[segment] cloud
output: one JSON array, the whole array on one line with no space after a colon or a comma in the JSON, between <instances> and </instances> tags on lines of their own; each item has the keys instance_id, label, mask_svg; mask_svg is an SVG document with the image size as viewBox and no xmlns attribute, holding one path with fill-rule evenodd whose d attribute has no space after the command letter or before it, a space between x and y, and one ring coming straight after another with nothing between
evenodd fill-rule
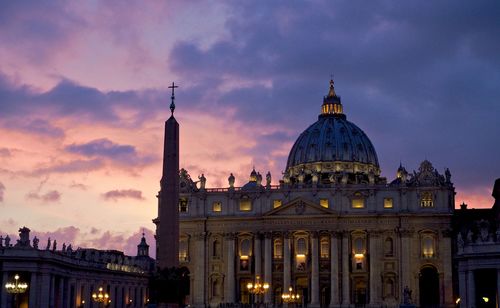
<instances>
[{"instance_id":1,"label":"cloud","mask_svg":"<svg viewBox=\"0 0 500 308\"><path fill-rule=\"evenodd\" d=\"M139 157L135 147L131 145L121 145L113 142L108 139L104 138L95 140L82 144L72 144L65 147L66 152L78 154L89 157L101 157L110 159L114 162L130 165L140 165L152 162L155 158L146 156L144 157Z\"/></svg>"},{"instance_id":2,"label":"cloud","mask_svg":"<svg viewBox=\"0 0 500 308\"><path fill-rule=\"evenodd\" d=\"M59 202L61 199L61 194L59 191L53 190L48 192L44 194L40 194L36 192L31 192L26 195L27 200L28 199L35 200L39 200L45 203L50 203Z\"/></svg>"},{"instance_id":3,"label":"cloud","mask_svg":"<svg viewBox=\"0 0 500 308\"><path fill-rule=\"evenodd\" d=\"M120 190L112 190L102 194L103 198L106 200L118 201L118 199L127 199L125 198L140 200L145 200L145 199L142 194L142 191L131 189L122 189Z\"/></svg>"},{"instance_id":4,"label":"cloud","mask_svg":"<svg viewBox=\"0 0 500 308\"><path fill-rule=\"evenodd\" d=\"M88 172L97 170L104 166L103 160L97 159L92 159L90 160L76 160L65 162L58 162L45 167L41 167L36 169L31 173L34 175L44 175L52 173L73 173Z\"/></svg>"},{"instance_id":5,"label":"cloud","mask_svg":"<svg viewBox=\"0 0 500 308\"><path fill-rule=\"evenodd\" d=\"M4 184L1 181L0 184L0 202L3 202L4 201L4 197L5 189L6 189Z\"/></svg>"},{"instance_id":6,"label":"cloud","mask_svg":"<svg viewBox=\"0 0 500 308\"><path fill-rule=\"evenodd\" d=\"M69 187L74 189L78 189L86 191L89 187L90 186L80 183L72 182Z\"/></svg>"},{"instance_id":7,"label":"cloud","mask_svg":"<svg viewBox=\"0 0 500 308\"><path fill-rule=\"evenodd\" d=\"M11 155L11 151L7 148L0 148L0 157L10 157Z\"/></svg>"}]
</instances>

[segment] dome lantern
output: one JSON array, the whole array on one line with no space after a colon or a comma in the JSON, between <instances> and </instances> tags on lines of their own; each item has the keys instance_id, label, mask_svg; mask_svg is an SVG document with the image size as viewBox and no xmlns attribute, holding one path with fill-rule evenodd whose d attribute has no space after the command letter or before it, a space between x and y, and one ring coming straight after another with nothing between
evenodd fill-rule
<instances>
[{"instance_id":1,"label":"dome lantern","mask_svg":"<svg viewBox=\"0 0 500 308\"><path fill-rule=\"evenodd\" d=\"M341 98L336 93L334 87L334 82L332 78L330 81L330 86L328 95L323 98L323 101L321 113L320 117L323 116L336 116L341 117L345 119L345 115L343 113L343 107L341 103Z\"/></svg>"}]
</instances>

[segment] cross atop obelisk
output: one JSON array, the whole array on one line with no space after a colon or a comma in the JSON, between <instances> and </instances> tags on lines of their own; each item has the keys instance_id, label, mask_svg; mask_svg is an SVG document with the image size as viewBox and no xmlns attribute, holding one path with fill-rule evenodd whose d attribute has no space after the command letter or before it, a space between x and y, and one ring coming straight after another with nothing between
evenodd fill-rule
<instances>
[{"instance_id":1,"label":"cross atop obelisk","mask_svg":"<svg viewBox=\"0 0 500 308\"><path fill-rule=\"evenodd\" d=\"M172 88L171 101L170 108L172 115L172 117L175 109L175 105L174 101L175 99L175 95L174 91L176 87L177 88L180 86L176 86L173 81L172 84L172 85L167 88Z\"/></svg>"}]
</instances>

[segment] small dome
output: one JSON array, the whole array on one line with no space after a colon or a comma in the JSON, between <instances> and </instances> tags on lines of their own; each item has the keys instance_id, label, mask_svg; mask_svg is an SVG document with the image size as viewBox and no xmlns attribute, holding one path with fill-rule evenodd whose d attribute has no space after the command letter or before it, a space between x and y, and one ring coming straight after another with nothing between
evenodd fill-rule
<instances>
[{"instance_id":1,"label":"small dome","mask_svg":"<svg viewBox=\"0 0 500 308\"><path fill-rule=\"evenodd\" d=\"M288 157L287 166L287 172L289 176L297 175L304 171L307 173L317 172L326 173L336 173L343 172L357 174L368 174L379 175L380 171L379 164L376 152L371 142L365 133L358 127L354 124L346 120L340 99L336 94L333 87L333 81L330 81L330 90L327 96L324 97L322 108L322 112L317 121L306 129L298 138L292 148Z\"/></svg>"}]
</instances>

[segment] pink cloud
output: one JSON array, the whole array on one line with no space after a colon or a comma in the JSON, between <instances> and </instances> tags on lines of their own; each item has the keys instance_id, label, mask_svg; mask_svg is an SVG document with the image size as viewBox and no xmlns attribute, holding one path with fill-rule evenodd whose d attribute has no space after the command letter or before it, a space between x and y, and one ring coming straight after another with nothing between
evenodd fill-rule
<instances>
[{"instance_id":1,"label":"pink cloud","mask_svg":"<svg viewBox=\"0 0 500 308\"><path fill-rule=\"evenodd\" d=\"M103 194L102 195L105 200L111 200L116 201L119 199L129 198L134 199L141 200L145 200L145 199L142 194L142 191L131 189L123 189L121 190L112 190L107 192Z\"/></svg>"},{"instance_id":2,"label":"pink cloud","mask_svg":"<svg viewBox=\"0 0 500 308\"><path fill-rule=\"evenodd\" d=\"M5 185L1 182L0 183L0 202L3 202L4 200Z\"/></svg>"}]
</instances>

